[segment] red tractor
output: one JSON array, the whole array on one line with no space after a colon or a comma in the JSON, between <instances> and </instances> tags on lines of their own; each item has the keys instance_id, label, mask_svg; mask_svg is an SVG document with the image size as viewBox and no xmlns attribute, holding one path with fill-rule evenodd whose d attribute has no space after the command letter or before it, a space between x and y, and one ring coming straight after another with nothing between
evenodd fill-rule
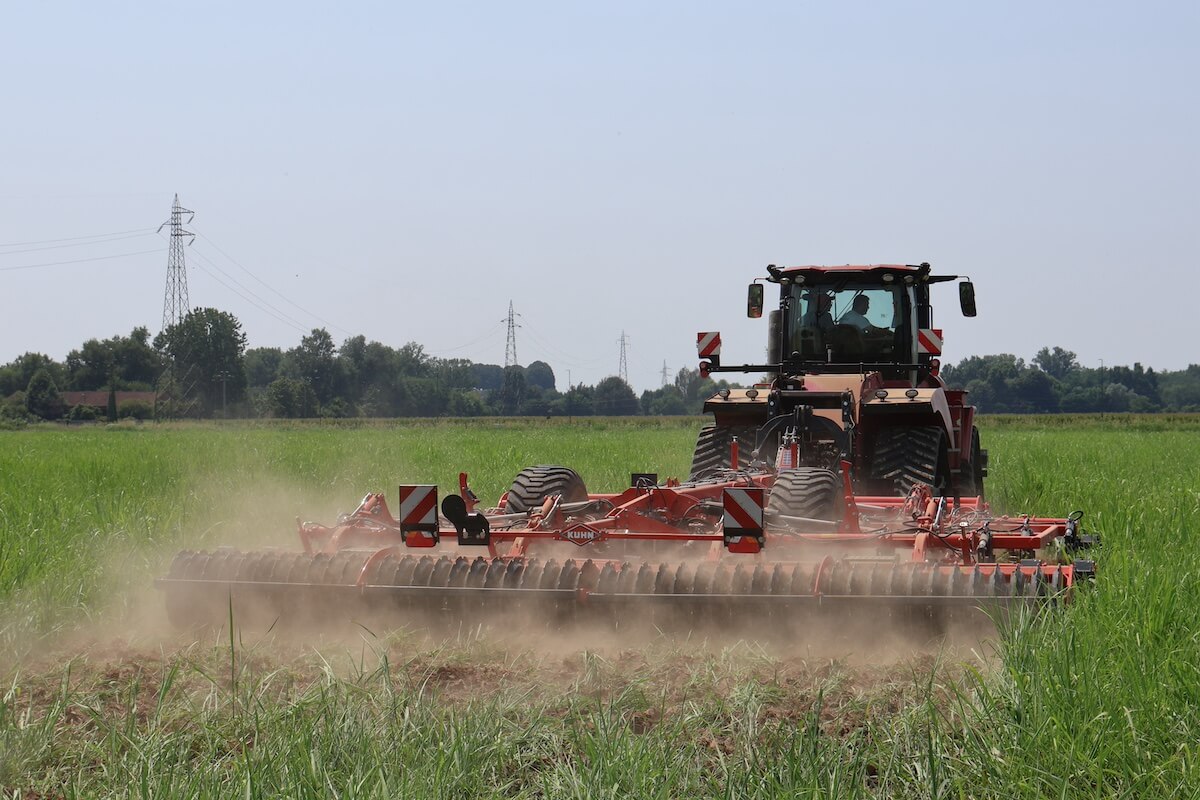
<instances>
[{"instance_id":1,"label":"red tractor","mask_svg":"<svg viewBox=\"0 0 1200 800\"><path fill-rule=\"evenodd\" d=\"M917 484L929 485L934 496L982 497L987 458L964 390L948 389L939 375L942 331L934 327L930 291L932 284L958 280L957 276L932 276L929 264L769 268L767 281L780 285L779 308L769 313L768 363L724 365L720 360L720 335L712 332L698 334L701 373L737 372L767 375L763 382L747 389L722 390L704 404L716 422L700 430L690 476L695 481L729 468L735 440L745 461L785 459L784 467L806 467L772 492L771 508L780 512L803 511L799 516L828 517L839 491L814 489L821 497L809 497L808 484L840 486L831 476L819 481L814 475L848 470L856 493L866 495L906 495ZM749 286L748 316L762 316L764 285L757 281ZM976 315L973 285L965 280L959 284L960 307L965 316Z\"/></svg>"}]
</instances>

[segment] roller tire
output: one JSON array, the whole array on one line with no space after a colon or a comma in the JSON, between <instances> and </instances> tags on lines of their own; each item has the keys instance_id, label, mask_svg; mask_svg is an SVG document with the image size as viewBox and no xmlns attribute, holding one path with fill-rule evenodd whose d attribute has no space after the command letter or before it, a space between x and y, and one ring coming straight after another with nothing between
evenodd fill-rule
<instances>
[{"instance_id":1,"label":"roller tire","mask_svg":"<svg viewBox=\"0 0 1200 800\"><path fill-rule=\"evenodd\" d=\"M730 468L730 449L732 438L736 436L741 446L747 447L747 455L753 447L757 426L719 426L711 424L703 426L698 435L689 477L690 482L703 480L722 470Z\"/></svg>"},{"instance_id":2,"label":"roller tire","mask_svg":"<svg viewBox=\"0 0 1200 800\"><path fill-rule=\"evenodd\" d=\"M832 470L814 467L801 467L778 474L770 492L767 509L768 513L831 521L837 521L841 519L844 500L840 476Z\"/></svg>"},{"instance_id":3,"label":"roller tire","mask_svg":"<svg viewBox=\"0 0 1200 800\"><path fill-rule=\"evenodd\" d=\"M508 493L504 509L506 513L525 513L539 508L547 498L557 495L561 496L565 503L579 502L588 499L588 492L583 480L574 470L562 466L542 465L525 468L517 475Z\"/></svg>"},{"instance_id":4,"label":"roller tire","mask_svg":"<svg viewBox=\"0 0 1200 800\"><path fill-rule=\"evenodd\" d=\"M936 497L948 492L950 478L947 463L946 434L939 426L911 426L884 429L877 435L868 471L872 483L882 491L890 491L897 496L906 496L914 485L922 483L931 486Z\"/></svg>"}]
</instances>

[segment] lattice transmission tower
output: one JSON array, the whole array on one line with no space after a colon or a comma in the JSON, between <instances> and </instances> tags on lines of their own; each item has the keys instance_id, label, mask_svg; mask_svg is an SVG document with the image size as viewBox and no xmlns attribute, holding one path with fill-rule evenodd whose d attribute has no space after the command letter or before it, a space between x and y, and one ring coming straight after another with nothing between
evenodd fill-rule
<instances>
[{"instance_id":1,"label":"lattice transmission tower","mask_svg":"<svg viewBox=\"0 0 1200 800\"><path fill-rule=\"evenodd\" d=\"M664 389L670 384L670 372L665 360L664 359L661 371L661 385Z\"/></svg>"},{"instance_id":2,"label":"lattice transmission tower","mask_svg":"<svg viewBox=\"0 0 1200 800\"><path fill-rule=\"evenodd\" d=\"M628 385L627 351L628 337L623 330L619 340L620 348L619 371L619 378Z\"/></svg>"},{"instance_id":3,"label":"lattice transmission tower","mask_svg":"<svg viewBox=\"0 0 1200 800\"><path fill-rule=\"evenodd\" d=\"M516 322L516 317L521 316L514 313L513 304L511 300L510 301L507 318L507 334L505 360L505 367L518 366L516 344L516 328L520 326Z\"/></svg>"},{"instance_id":4,"label":"lattice transmission tower","mask_svg":"<svg viewBox=\"0 0 1200 800\"><path fill-rule=\"evenodd\" d=\"M190 245L195 235L183 229L183 224L190 224L195 213L180 206L177 193L174 198L170 219L159 226L159 231L169 226L170 230L170 243L163 308L162 326L163 330L182 321L190 311L184 250L185 245ZM186 223L181 219L185 213L189 216Z\"/></svg>"},{"instance_id":5,"label":"lattice transmission tower","mask_svg":"<svg viewBox=\"0 0 1200 800\"><path fill-rule=\"evenodd\" d=\"M162 331L183 321L190 311L188 292L184 247L191 244L194 234L183 229L183 225L191 223L195 213L181 207L176 193L173 203L170 218L159 227L159 231L169 227L169 253L163 306ZM159 419L171 419L194 415L198 407L197 386L199 375L195 366L170 355L165 366L156 383L155 416ZM182 218L185 213L188 217L186 223Z\"/></svg>"}]
</instances>

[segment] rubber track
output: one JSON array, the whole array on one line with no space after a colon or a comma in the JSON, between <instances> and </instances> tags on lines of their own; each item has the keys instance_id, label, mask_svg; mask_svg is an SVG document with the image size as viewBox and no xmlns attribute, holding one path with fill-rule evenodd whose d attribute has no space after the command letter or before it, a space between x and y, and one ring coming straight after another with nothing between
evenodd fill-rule
<instances>
[{"instance_id":1,"label":"rubber track","mask_svg":"<svg viewBox=\"0 0 1200 800\"><path fill-rule=\"evenodd\" d=\"M739 446L748 455L755 445L755 435L757 430L756 426L718 426L711 424L703 426L698 434L689 477L690 481L702 480L721 470L730 468L730 448L732 437L737 436L739 440Z\"/></svg>"},{"instance_id":2,"label":"rubber track","mask_svg":"<svg viewBox=\"0 0 1200 800\"><path fill-rule=\"evenodd\" d=\"M838 474L828 469L809 467L803 467L782 472L778 475L770 491L767 508L768 512L796 517L835 521L841 518L842 485Z\"/></svg>"},{"instance_id":3,"label":"rubber track","mask_svg":"<svg viewBox=\"0 0 1200 800\"><path fill-rule=\"evenodd\" d=\"M542 465L527 468L517 475L509 491L505 506L506 513L522 513L539 508L548 496L561 495L564 502L576 502L588 499L587 489L581 477L573 470L560 466Z\"/></svg>"},{"instance_id":4,"label":"rubber track","mask_svg":"<svg viewBox=\"0 0 1200 800\"><path fill-rule=\"evenodd\" d=\"M884 484L891 482L895 494L899 496L907 495L914 484L923 483L933 487L935 494L940 494L938 468L945 434L939 427L901 427L882 430L876 439L869 470L872 480ZM943 481L948 476L940 476Z\"/></svg>"},{"instance_id":5,"label":"rubber track","mask_svg":"<svg viewBox=\"0 0 1200 800\"><path fill-rule=\"evenodd\" d=\"M981 447L979 430L974 425L971 429L971 435L969 455L970 459L966 464L966 469L955 477L959 496L983 496L984 492L983 485L983 480L977 473Z\"/></svg>"},{"instance_id":6,"label":"rubber track","mask_svg":"<svg viewBox=\"0 0 1200 800\"><path fill-rule=\"evenodd\" d=\"M766 563L735 559L719 562L640 563L570 559L492 559L487 557L390 555L378 561L367 576L367 588L427 589L434 596L443 588L499 589L518 594L523 590L558 590L595 595L750 595L809 598L818 593L827 597L964 598L1049 598L1065 586L1061 566L1048 578L1035 571L1032 580L1016 569L1010 581L999 570L977 566L971 569L898 561L829 558L823 562ZM177 554L167 578L227 587L231 582L269 590L300 586L340 588L353 587L370 553L349 550L335 555L221 550L213 553L186 551Z\"/></svg>"}]
</instances>

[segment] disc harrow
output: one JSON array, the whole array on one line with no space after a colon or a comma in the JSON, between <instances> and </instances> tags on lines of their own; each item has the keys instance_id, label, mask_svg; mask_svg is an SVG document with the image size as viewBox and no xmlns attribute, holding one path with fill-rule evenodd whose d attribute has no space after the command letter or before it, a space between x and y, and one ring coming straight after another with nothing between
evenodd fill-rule
<instances>
[{"instance_id":1,"label":"disc harrow","mask_svg":"<svg viewBox=\"0 0 1200 800\"><path fill-rule=\"evenodd\" d=\"M401 515L393 517L382 495L372 494L334 526L299 523L300 551L181 551L159 584L165 590L170 618L178 625L220 623L230 618L271 624L294 617L306 620L386 616L401 623L438 618L464 623L527 612L550 623L591 618L619 628L665 620L691 628L753 620L776 623L834 609L871 608L875 616L937 618L954 613L1066 602L1076 581L1093 574L1093 562L1060 557L1091 542L1079 532L1079 514L1060 519L995 517L978 498L936 498L921 484L904 497L857 497L844 480L838 520L793 517L766 511L766 499L778 473L729 469L703 481L660 484L638 474L631 488L619 494L587 494L572 487L570 503L557 493L541 498L535 509L513 514L506 497L493 509L477 512L464 473L458 491L436 508L436 487L401 486ZM539 466L533 470L554 470L556 485L583 487L573 472ZM788 486L818 485L827 494L828 480L787 481Z\"/></svg>"}]
</instances>

